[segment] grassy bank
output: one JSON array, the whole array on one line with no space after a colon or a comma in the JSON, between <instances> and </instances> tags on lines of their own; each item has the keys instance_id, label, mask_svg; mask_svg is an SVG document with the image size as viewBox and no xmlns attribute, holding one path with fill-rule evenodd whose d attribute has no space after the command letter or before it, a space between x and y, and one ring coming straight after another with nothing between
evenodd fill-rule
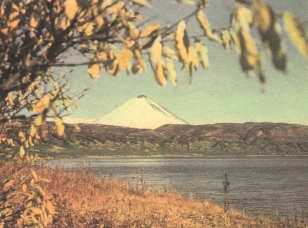
<instances>
[{"instance_id":1,"label":"grassy bank","mask_svg":"<svg viewBox=\"0 0 308 228\"><path fill-rule=\"evenodd\" d=\"M5 162L1 162L0 172L1 188L0 208L1 224L5 227L20 227L31 223L31 219L25 219L22 215L27 207L42 205L37 203L29 206L29 199L31 191L37 192L39 199L43 195L46 200L45 207L53 214L51 223L46 227L246 227L305 227L300 222L296 223L289 221L272 221L266 218L258 218L234 211L225 212L220 206L209 202L201 202L191 199L186 199L177 193L165 191L152 192L141 187L137 188L117 180L113 180L97 177L85 171L72 172L29 165L19 160ZM39 221L43 216L38 212L34 217ZM12 178L16 181L8 188L8 183ZM32 178L36 180L37 184L31 185ZM35 172L36 178L34 177L31 169ZM31 190L31 186L35 186L35 190Z\"/></svg>"}]
</instances>

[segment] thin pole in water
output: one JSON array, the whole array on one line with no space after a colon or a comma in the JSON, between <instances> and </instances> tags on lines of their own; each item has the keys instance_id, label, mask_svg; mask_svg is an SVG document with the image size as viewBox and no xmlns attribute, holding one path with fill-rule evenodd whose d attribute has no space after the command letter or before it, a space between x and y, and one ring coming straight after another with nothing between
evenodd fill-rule
<instances>
[{"instance_id":1,"label":"thin pole in water","mask_svg":"<svg viewBox=\"0 0 308 228\"><path fill-rule=\"evenodd\" d=\"M227 172L225 172L225 180L223 182L224 189L225 193L224 200L224 210L226 213L229 208L230 210L230 203L229 188L230 182L228 181Z\"/></svg>"}]
</instances>

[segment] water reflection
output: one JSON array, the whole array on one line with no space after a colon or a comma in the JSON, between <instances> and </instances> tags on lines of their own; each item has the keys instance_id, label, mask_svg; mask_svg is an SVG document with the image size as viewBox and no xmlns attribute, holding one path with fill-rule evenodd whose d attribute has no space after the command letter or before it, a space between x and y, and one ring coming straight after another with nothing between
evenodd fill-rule
<instances>
[{"instance_id":1,"label":"water reflection","mask_svg":"<svg viewBox=\"0 0 308 228\"><path fill-rule=\"evenodd\" d=\"M235 209L251 213L268 215L270 213L277 213L281 216L294 216L295 213L300 214L308 211L308 193L307 189L308 185L308 157L250 157L246 158L147 158L149 159L133 158L77 159L71 160L49 161L43 163L48 166L69 169L74 169L84 167L88 168L92 172L107 177L119 178L136 186L141 184L142 177L147 187L153 190L157 190L163 188L173 189L181 193L185 196L192 195L201 199L211 200L219 203L223 206L224 194L224 189L223 182L225 178L225 172L227 172L230 185L229 194L231 207Z\"/></svg>"}]
</instances>

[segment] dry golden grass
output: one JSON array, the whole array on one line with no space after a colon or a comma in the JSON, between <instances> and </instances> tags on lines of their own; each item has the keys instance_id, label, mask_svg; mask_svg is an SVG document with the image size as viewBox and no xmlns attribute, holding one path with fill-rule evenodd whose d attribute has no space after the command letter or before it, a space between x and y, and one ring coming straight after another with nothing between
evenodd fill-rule
<instances>
[{"instance_id":1,"label":"dry golden grass","mask_svg":"<svg viewBox=\"0 0 308 228\"><path fill-rule=\"evenodd\" d=\"M20 215L18 213L23 206L23 197L5 197L5 191L3 191L3 183L12 177L20 184L15 186L15 193L22 192L21 179L25 184L31 176L31 168L33 168L38 176L51 180L51 182L41 182L40 185L46 192L46 198L50 200L55 207L56 213L52 218L52 223L46 227L149 227L194 227L246 227L305 227L300 223L295 224L289 221L272 221L268 219L249 216L239 212L231 211L225 213L221 207L215 204L207 202L201 202L191 199L186 199L176 193L165 191L152 192L142 188L137 189L130 185L116 180L102 179L84 171L72 172L35 166L34 167L20 161L10 161L1 164L0 171L1 189L2 189L0 201L0 216L4 216L1 211L1 205L9 204L12 209L12 214L11 219L4 223L3 227L14 227ZM18 227L23 227L20 222Z\"/></svg>"}]
</instances>

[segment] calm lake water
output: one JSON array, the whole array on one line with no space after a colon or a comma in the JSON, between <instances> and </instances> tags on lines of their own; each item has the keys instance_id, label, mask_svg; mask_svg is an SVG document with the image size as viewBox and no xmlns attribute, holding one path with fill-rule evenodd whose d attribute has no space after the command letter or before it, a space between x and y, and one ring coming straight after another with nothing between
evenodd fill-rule
<instances>
[{"instance_id":1,"label":"calm lake water","mask_svg":"<svg viewBox=\"0 0 308 228\"><path fill-rule=\"evenodd\" d=\"M308 216L308 157L246 157L244 158L136 158L115 158L93 159L75 159L48 161L43 164L47 166L69 169L73 169L85 167L94 173L106 177L117 178L129 182L135 186L140 186L142 178L144 178L146 187L155 190L166 188L175 190L185 196L192 196L200 198L202 200L209 200L223 205L225 195L223 185L224 173L227 172L230 185L230 190L229 195L231 208L258 215L273 216L278 212L280 216L294 218L295 215Z\"/></svg>"}]
</instances>

